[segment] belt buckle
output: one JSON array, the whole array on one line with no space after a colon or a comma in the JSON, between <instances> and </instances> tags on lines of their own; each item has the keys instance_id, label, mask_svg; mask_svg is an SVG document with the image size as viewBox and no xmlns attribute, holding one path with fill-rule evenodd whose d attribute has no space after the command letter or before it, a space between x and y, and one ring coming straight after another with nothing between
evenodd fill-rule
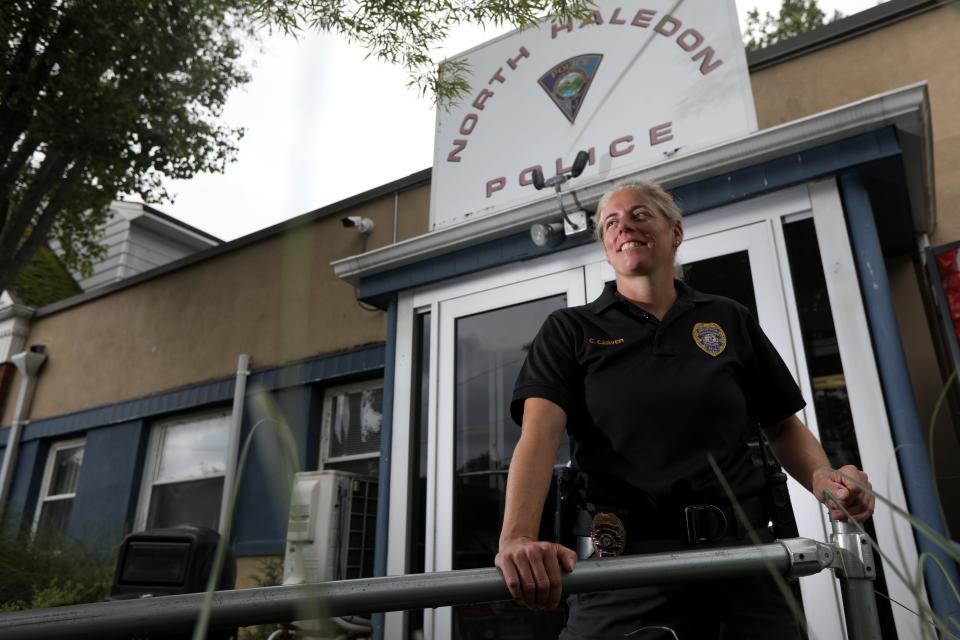
<instances>
[{"instance_id":1,"label":"belt buckle","mask_svg":"<svg viewBox=\"0 0 960 640\"><path fill-rule=\"evenodd\" d=\"M726 516L722 510L715 505L709 504L687 505L684 510L688 542L695 544L714 541L721 538L725 535L728 528L728 524ZM718 515L721 526L719 535L711 536L704 535L701 527L700 516L705 513L714 513Z\"/></svg>"},{"instance_id":2,"label":"belt buckle","mask_svg":"<svg viewBox=\"0 0 960 640\"><path fill-rule=\"evenodd\" d=\"M593 517L590 536L598 556L603 557L620 555L624 552L626 545L626 532L623 523L616 514L607 512L598 512Z\"/></svg>"}]
</instances>

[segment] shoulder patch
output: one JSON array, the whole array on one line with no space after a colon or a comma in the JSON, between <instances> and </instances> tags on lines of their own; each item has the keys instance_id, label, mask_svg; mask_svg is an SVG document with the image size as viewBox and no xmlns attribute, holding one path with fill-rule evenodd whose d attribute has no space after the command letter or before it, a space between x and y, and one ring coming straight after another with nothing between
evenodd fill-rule
<instances>
[{"instance_id":1,"label":"shoulder patch","mask_svg":"<svg viewBox=\"0 0 960 640\"><path fill-rule=\"evenodd\" d=\"M710 322L708 323L696 323L693 328L692 335L694 341L700 349L709 355L714 357L720 355L725 349L727 342L725 333L718 323Z\"/></svg>"}]
</instances>

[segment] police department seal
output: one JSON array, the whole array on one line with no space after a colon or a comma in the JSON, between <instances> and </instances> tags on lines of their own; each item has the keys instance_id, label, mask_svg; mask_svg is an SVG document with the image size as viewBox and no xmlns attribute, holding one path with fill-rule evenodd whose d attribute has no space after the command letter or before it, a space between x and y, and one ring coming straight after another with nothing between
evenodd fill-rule
<instances>
[{"instance_id":1,"label":"police department seal","mask_svg":"<svg viewBox=\"0 0 960 640\"><path fill-rule=\"evenodd\" d=\"M709 355L714 357L720 355L725 349L727 342L725 333L718 323L709 322L711 323L696 323L693 328L692 335L694 341L700 349Z\"/></svg>"}]
</instances>

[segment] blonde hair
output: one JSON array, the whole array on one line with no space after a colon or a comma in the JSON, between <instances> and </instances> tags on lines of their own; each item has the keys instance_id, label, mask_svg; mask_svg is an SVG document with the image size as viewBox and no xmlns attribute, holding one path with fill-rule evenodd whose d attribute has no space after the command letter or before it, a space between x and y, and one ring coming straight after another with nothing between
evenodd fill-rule
<instances>
[{"instance_id":1,"label":"blonde hair","mask_svg":"<svg viewBox=\"0 0 960 640\"><path fill-rule=\"evenodd\" d=\"M635 190L646 196L660 213L671 222L675 224L682 222L682 215L678 206L670 194L657 183L652 181L632 180L626 180L615 184L603 194L598 203L596 213L594 217L595 229L595 238L602 243L603 236L602 213L609 200L615 193L626 190Z\"/></svg>"},{"instance_id":2,"label":"blonde hair","mask_svg":"<svg viewBox=\"0 0 960 640\"><path fill-rule=\"evenodd\" d=\"M594 223L595 237L598 242L603 243L603 227L602 223L603 211L609 200L615 193L626 190L634 190L646 196L656 209L669 221L673 224L682 224L682 213L672 196L660 185L653 181L634 180L618 181L600 197L594 217ZM683 265L677 260L675 254L674 271L674 278L683 281L684 273Z\"/></svg>"}]
</instances>

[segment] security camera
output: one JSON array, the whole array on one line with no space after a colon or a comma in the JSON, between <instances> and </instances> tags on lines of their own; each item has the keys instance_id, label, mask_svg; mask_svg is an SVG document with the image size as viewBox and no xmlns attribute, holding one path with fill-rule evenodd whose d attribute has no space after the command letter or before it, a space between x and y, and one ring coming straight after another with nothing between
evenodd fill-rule
<instances>
[{"instance_id":1,"label":"security camera","mask_svg":"<svg viewBox=\"0 0 960 640\"><path fill-rule=\"evenodd\" d=\"M346 228L354 228L361 234L369 234L374 228L374 223L372 219L359 216L349 216L341 219L342 225Z\"/></svg>"}]
</instances>

